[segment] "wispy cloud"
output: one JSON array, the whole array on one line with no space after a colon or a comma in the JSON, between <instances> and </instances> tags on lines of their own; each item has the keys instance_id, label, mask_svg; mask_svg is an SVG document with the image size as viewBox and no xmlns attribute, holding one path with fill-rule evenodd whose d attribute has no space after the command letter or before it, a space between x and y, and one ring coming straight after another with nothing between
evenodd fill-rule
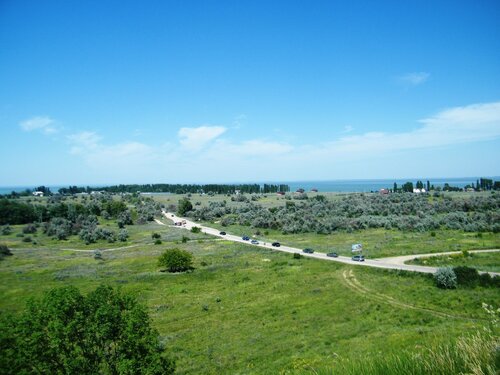
<instances>
[{"instance_id":1,"label":"wispy cloud","mask_svg":"<svg viewBox=\"0 0 500 375\"><path fill-rule=\"evenodd\" d=\"M430 75L429 73L425 72L411 72L413 73L408 73L400 76L398 77L398 81L403 84L411 86L416 86L424 83L429 79Z\"/></svg>"},{"instance_id":2,"label":"wispy cloud","mask_svg":"<svg viewBox=\"0 0 500 375\"><path fill-rule=\"evenodd\" d=\"M227 130L225 127L217 126L202 126L194 128L188 128L184 127L179 130L178 135L180 139L180 144L186 149L190 151L196 151L201 149L215 139L221 135Z\"/></svg>"},{"instance_id":3,"label":"wispy cloud","mask_svg":"<svg viewBox=\"0 0 500 375\"><path fill-rule=\"evenodd\" d=\"M444 147L500 138L500 102L492 102L445 109L415 122L415 128L406 131L392 132L377 130L354 135L354 129L346 127L342 136L321 142L286 142L280 137L237 140L232 137L231 131L219 126L204 126L179 129L178 139L156 145L133 142L107 144L96 132L79 132L68 137L73 155L80 157L94 170L106 176L132 176L161 181L229 181L246 181L303 178L332 178L336 175L358 177L380 173L375 160L384 160L384 165L392 164L392 168L404 169L399 160L402 155L409 160L417 160L428 151Z\"/></svg>"},{"instance_id":4,"label":"wispy cloud","mask_svg":"<svg viewBox=\"0 0 500 375\"><path fill-rule=\"evenodd\" d=\"M45 134L52 134L58 131L55 125L55 121L47 116L37 116L30 118L19 123L19 125L24 131L28 132L37 130L42 132Z\"/></svg>"},{"instance_id":5,"label":"wispy cloud","mask_svg":"<svg viewBox=\"0 0 500 375\"><path fill-rule=\"evenodd\" d=\"M342 131L343 134L344 132L344 134L352 132L355 129L352 126L348 125L346 125Z\"/></svg>"},{"instance_id":6,"label":"wispy cloud","mask_svg":"<svg viewBox=\"0 0 500 375\"><path fill-rule=\"evenodd\" d=\"M82 157L88 165L94 168L99 169L112 167L121 169L134 166L136 167L153 159L156 151L154 148L142 143L136 142L126 142L114 144L106 144L102 142L102 137L95 132L83 131L83 132L72 134L67 137L71 145L70 153ZM110 170L110 173L114 172Z\"/></svg>"}]
</instances>

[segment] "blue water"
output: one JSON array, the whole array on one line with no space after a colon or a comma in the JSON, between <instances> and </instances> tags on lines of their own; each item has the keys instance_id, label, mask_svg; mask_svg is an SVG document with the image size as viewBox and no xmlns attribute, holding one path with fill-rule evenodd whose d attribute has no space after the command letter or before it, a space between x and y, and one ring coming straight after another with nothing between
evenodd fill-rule
<instances>
[{"instance_id":1,"label":"blue water","mask_svg":"<svg viewBox=\"0 0 500 375\"><path fill-rule=\"evenodd\" d=\"M429 180L431 185L443 187L446 182L451 186L462 187L476 182L481 177L462 177L460 178L419 178L397 179L381 179L359 180L341 180L319 181L277 181L271 182L277 184L289 184L291 191L295 191L300 188L309 191L312 189L317 189L321 192L364 192L377 191L383 188L387 188L392 189L394 181L398 184L398 187L409 181L415 184L419 179L426 187L426 181ZM0 187L0 194L10 194L12 191L21 192L27 189L33 190L36 186L8 186L6 187ZM59 188L69 186L48 186L53 193L57 193ZM496 181L500 180L498 175L493 177L487 177Z\"/></svg>"},{"instance_id":2,"label":"blue water","mask_svg":"<svg viewBox=\"0 0 500 375\"><path fill-rule=\"evenodd\" d=\"M481 177L463 177L459 178L418 178L396 179L381 179L359 180L343 180L321 181L298 181L282 182L290 186L291 191L295 191L301 187L306 191L313 189L317 189L324 192L364 192L377 191L383 188L392 189L395 181L400 188L405 182L411 182L415 185L418 180L422 181L425 188L427 180L436 187L443 187L446 182L448 185L462 188L467 185L475 184ZM485 177L498 181L500 177Z\"/></svg>"}]
</instances>

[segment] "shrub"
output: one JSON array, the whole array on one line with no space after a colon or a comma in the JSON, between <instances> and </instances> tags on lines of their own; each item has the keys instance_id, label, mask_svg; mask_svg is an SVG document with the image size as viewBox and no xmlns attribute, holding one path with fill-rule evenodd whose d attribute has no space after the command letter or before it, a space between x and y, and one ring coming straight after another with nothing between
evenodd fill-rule
<instances>
[{"instance_id":1,"label":"shrub","mask_svg":"<svg viewBox=\"0 0 500 375\"><path fill-rule=\"evenodd\" d=\"M493 283L493 281L491 275L488 273L484 273L479 275L479 285L483 287L488 287L492 285Z\"/></svg>"},{"instance_id":2,"label":"shrub","mask_svg":"<svg viewBox=\"0 0 500 375\"><path fill-rule=\"evenodd\" d=\"M120 229L118 236L118 240L122 242L126 242L129 236L127 229L123 228L124 229Z\"/></svg>"},{"instance_id":3,"label":"shrub","mask_svg":"<svg viewBox=\"0 0 500 375\"><path fill-rule=\"evenodd\" d=\"M32 238L29 236L25 237L21 240L24 242L28 242L26 243L32 242Z\"/></svg>"},{"instance_id":4,"label":"shrub","mask_svg":"<svg viewBox=\"0 0 500 375\"><path fill-rule=\"evenodd\" d=\"M161 239L156 239L154 242L155 245L158 245L162 244L162 243Z\"/></svg>"},{"instance_id":5,"label":"shrub","mask_svg":"<svg viewBox=\"0 0 500 375\"><path fill-rule=\"evenodd\" d=\"M301 259L303 256L299 253L294 253L293 255L293 259Z\"/></svg>"},{"instance_id":6,"label":"shrub","mask_svg":"<svg viewBox=\"0 0 500 375\"><path fill-rule=\"evenodd\" d=\"M182 243L188 243L186 242L190 239L189 238L183 235L182 238Z\"/></svg>"},{"instance_id":7,"label":"shrub","mask_svg":"<svg viewBox=\"0 0 500 375\"><path fill-rule=\"evenodd\" d=\"M195 226L191 228L191 232L194 233L199 233L201 232L201 228L196 226Z\"/></svg>"},{"instance_id":8,"label":"shrub","mask_svg":"<svg viewBox=\"0 0 500 375\"><path fill-rule=\"evenodd\" d=\"M450 267L446 267L442 268L439 268L436 272L434 276L436 283L437 286L444 289L453 289L457 287L457 278L452 268Z\"/></svg>"},{"instance_id":9,"label":"shrub","mask_svg":"<svg viewBox=\"0 0 500 375\"><path fill-rule=\"evenodd\" d=\"M8 225L6 225L2 227L1 232L2 235L8 235L12 233L12 228Z\"/></svg>"},{"instance_id":10,"label":"shrub","mask_svg":"<svg viewBox=\"0 0 500 375\"><path fill-rule=\"evenodd\" d=\"M0 260L1 260L6 256L11 256L13 255L9 248L5 245L4 244L0 244Z\"/></svg>"},{"instance_id":11,"label":"shrub","mask_svg":"<svg viewBox=\"0 0 500 375\"><path fill-rule=\"evenodd\" d=\"M151 239L161 239L161 235L158 233L154 233L156 232L152 233L151 237L153 238Z\"/></svg>"},{"instance_id":12,"label":"shrub","mask_svg":"<svg viewBox=\"0 0 500 375\"><path fill-rule=\"evenodd\" d=\"M452 268L455 274L457 279L457 284L463 286L468 287L472 287L476 286L479 282L479 274L477 269L465 266L459 266Z\"/></svg>"},{"instance_id":13,"label":"shrub","mask_svg":"<svg viewBox=\"0 0 500 375\"><path fill-rule=\"evenodd\" d=\"M37 232L37 227L33 224L29 224L22 228L23 233L28 234L33 234Z\"/></svg>"},{"instance_id":14,"label":"shrub","mask_svg":"<svg viewBox=\"0 0 500 375\"><path fill-rule=\"evenodd\" d=\"M192 270L193 257L191 253L177 248L173 248L171 249L167 249L160 257L158 261L158 265L169 272L182 272Z\"/></svg>"}]
</instances>

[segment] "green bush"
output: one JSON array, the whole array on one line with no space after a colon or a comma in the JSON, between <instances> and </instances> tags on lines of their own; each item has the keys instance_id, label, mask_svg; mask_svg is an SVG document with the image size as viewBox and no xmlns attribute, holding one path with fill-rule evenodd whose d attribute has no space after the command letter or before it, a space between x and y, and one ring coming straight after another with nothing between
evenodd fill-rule
<instances>
[{"instance_id":1,"label":"green bush","mask_svg":"<svg viewBox=\"0 0 500 375\"><path fill-rule=\"evenodd\" d=\"M191 228L191 232L194 233L199 233L201 232L201 228L196 226L195 226Z\"/></svg>"},{"instance_id":2,"label":"green bush","mask_svg":"<svg viewBox=\"0 0 500 375\"><path fill-rule=\"evenodd\" d=\"M37 232L37 227L33 224L28 224L22 229L23 233L28 234L33 234Z\"/></svg>"},{"instance_id":3,"label":"green bush","mask_svg":"<svg viewBox=\"0 0 500 375\"><path fill-rule=\"evenodd\" d=\"M173 248L171 249L167 249L160 257L158 261L158 265L169 272L183 272L188 271L193 269L192 265L193 261L193 257L191 253L177 248Z\"/></svg>"},{"instance_id":4,"label":"green bush","mask_svg":"<svg viewBox=\"0 0 500 375\"><path fill-rule=\"evenodd\" d=\"M2 260L5 256L9 256L13 255L10 250L6 245L2 244L0 244L0 260Z\"/></svg>"},{"instance_id":5,"label":"green bush","mask_svg":"<svg viewBox=\"0 0 500 375\"><path fill-rule=\"evenodd\" d=\"M173 374L175 369L175 363L166 356L157 331L151 327L146 307L140 304L132 297L121 293L108 286L101 286L84 297L75 287L69 287L54 289L45 294L40 300L31 300L20 316L0 316L0 374L161 374Z\"/></svg>"},{"instance_id":6,"label":"green bush","mask_svg":"<svg viewBox=\"0 0 500 375\"><path fill-rule=\"evenodd\" d=\"M1 232L2 235L8 235L12 233L12 228L8 225L6 225L2 227L0 232Z\"/></svg>"},{"instance_id":7,"label":"green bush","mask_svg":"<svg viewBox=\"0 0 500 375\"><path fill-rule=\"evenodd\" d=\"M155 245L158 245L162 244L162 243L161 239L156 239L154 242Z\"/></svg>"},{"instance_id":8,"label":"green bush","mask_svg":"<svg viewBox=\"0 0 500 375\"><path fill-rule=\"evenodd\" d=\"M158 233L153 232L151 235L152 239L161 239L161 235Z\"/></svg>"},{"instance_id":9,"label":"green bush","mask_svg":"<svg viewBox=\"0 0 500 375\"><path fill-rule=\"evenodd\" d=\"M293 259L301 259L303 256L299 253L294 253L293 255Z\"/></svg>"},{"instance_id":10,"label":"green bush","mask_svg":"<svg viewBox=\"0 0 500 375\"><path fill-rule=\"evenodd\" d=\"M458 285L468 287L475 287L479 282L479 274L477 269L465 266L459 266L452 268L456 276Z\"/></svg>"},{"instance_id":11,"label":"green bush","mask_svg":"<svg viewBox=\"0 0 500 375\"><path fill-rule=\"evenodd\" d=\"M436 283L436 284L439 288L448 289L453 289L457 287L457 278L452 268L450 267L442 267L444 268L439 268L436 272L434 276Z\"/></svg>"},{"instance_id":12,"label":"green bush","mask_svg":"<svg viewBox=\"0 0 500 375\"><path fill-rule=\"evenodd\" d=\"M484 273L479 275L479 285L483 287L488 287L493 285L493 281L491 275L488 273Z\"/></svg>"}]
</instances>

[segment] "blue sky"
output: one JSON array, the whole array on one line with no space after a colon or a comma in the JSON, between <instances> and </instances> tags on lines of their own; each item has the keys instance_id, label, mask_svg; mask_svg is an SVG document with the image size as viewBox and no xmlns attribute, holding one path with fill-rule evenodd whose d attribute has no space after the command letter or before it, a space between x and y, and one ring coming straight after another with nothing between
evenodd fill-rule
<instances>
[{"instance_id":1,"label":"blue sky","mask_svg":"<svg viewBox=\"0 0 500 375\"><path fill-rule=\"evenodd\" d=\"M24 1L4 0L0 2L0 123L1 149L0 186L177 182L232 182L424 177L499 176L500 154L500 6L498 1L313 1Z\"/></svg>"}]
</instances>

